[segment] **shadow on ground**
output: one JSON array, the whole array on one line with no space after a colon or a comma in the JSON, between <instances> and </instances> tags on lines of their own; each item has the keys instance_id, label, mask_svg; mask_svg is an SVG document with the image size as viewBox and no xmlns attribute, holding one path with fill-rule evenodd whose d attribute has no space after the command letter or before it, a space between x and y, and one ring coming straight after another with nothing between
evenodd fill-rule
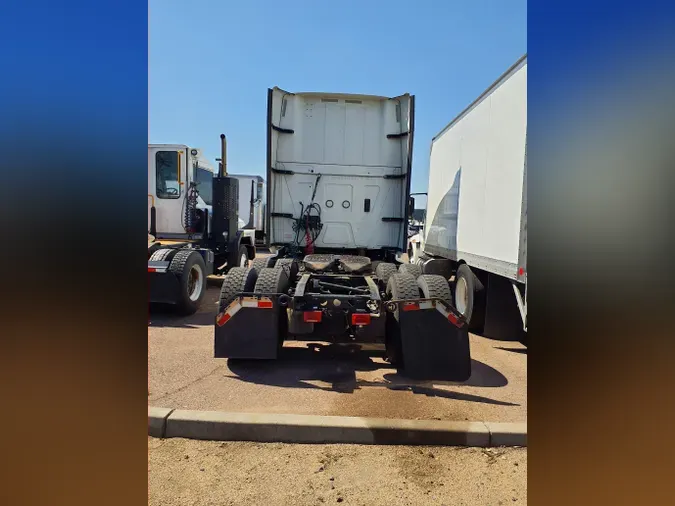
<instances>
[{"instance_id":1,"label":"shadow on ground","mask_svg":"<svg viewBox=\"0 0 675 506\"><path fill-rule=\"evenodd\" d=\"M496 347L496 349L498 349L511 352L523 354L527 354L527 348L520 348L502 347Z\"/></svg>"},{"instance_id":2,"label":"shadow on ground","mask_svg":"<svg viewBox=\"0 0 675 506\"><path fill-rule=\"evenodd\" d=\"M495 387L502 387L508 384L507 378L495 369L479 361L472 360L472 377L466 382L459 383L418 381L409 379L399 374L387 363L375 362L373 358L382 356L382 351L361 349L359 345L344 345L311 343L304 347L288 347L283 349L278 359L273 361L228 360L228 368L234 374L231 378L251 383L288 388L308 388L326 390L344 393L352 393L356 390L367 387L376 387L406 391L427 396L474 402L511 406L517 406L517 404L499 401L482 396L436 388L437 385ZM392 371L385 373L382 380L370 381L357 378L357 372L374 371L380 369ZM314 382L330 384L328 386L318 385Z\"/></svg>"},{"instance_id":3,"label":"shadow on ground","mask_svg":"<svg viewBox=\"0 0 675 506\"><path fill-rule=\"evenodd\" d=\"M217 308L216 304L219 299L220 287L213 286L209 286L201 304L199 311L193 315L183 316L176 313L175 307L169 304L149 303L149 327L195 328L202 326L214 325L217 312Z\"/></svg>"}]
</instances>

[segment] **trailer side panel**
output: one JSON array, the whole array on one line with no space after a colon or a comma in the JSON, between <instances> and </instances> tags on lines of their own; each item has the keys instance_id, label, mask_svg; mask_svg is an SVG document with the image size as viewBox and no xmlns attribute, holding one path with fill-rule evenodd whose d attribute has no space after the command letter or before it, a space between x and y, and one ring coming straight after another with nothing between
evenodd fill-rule
<instances>
[{"instance_id":1,"label":"trailer side panel","mask_svg":"<svg viewBox=\"0 0 675 506\"><path fill-rule=\"evenodd\" d=\"M526 209L525 179L527 110L527 61L524 57L432 140L427 225L425 232L425 251L430 254L465 261L472 266L516 280L525 257L521 249L525 247L524 241Z\"/></svg>"}]
</instances>

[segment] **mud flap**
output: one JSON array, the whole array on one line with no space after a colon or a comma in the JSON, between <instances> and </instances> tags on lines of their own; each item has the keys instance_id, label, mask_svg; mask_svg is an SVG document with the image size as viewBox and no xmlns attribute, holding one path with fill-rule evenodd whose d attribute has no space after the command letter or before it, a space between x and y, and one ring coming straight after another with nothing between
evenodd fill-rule
<instances>
[{"instance_id":1,"label":"mud flap","mask_svg":"<svg viewBox=\"0 0 675 506\"><path fill-rule=\"evenodd\" d=\"M401 342L404 368L403 373L409 378L422 380L467 381L471 374L471 361L468 331L468 326L461 316L452 309L444 306L439 302L435 302L429 309L405 310L406 303L401 306L400 317ZM417 306L423 304L411 304Z\"/></svg>"},{"instance_id":2,"label":"mud flap","mask_svg":"<svg viewBox=\"0 0 675 506\"><path fill-rule=\"evenodd\" d=\"M276 359L283 339L281 332L287 327L286 308L281 306L277 296L243 296L236 299L222 312L216 315L214 353L214 358L259 359Z\"/></svg>"},{"instance_id":3,"label":"mud flap","mask_svg":"<svg viewBox=\"0 0 675 506\"><path fill-rule=\"evenodd\" d=\"M181 285L180 280L177 276L169 272L162 273L149 273L149 302L153 303L176 304L180 298Z\"/></svg>"}]
</instances>

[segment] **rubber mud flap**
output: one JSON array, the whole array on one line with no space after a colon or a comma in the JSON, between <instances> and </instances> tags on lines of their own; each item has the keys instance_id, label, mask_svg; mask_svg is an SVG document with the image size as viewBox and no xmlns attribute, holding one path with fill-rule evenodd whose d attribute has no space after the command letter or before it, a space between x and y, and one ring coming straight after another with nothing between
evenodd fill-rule
<instances>
[{"instance_id":1,"label":"rubber mud flap","mask_svg":"<svg viewBox=\"0 0 675 506\"><path fill-rule=\"evenodd\" d=\"M276 296L269 296L273 303L273 308L242 307L226 322L221 326L216 322L215 329L214 358L249 359L277 359L280 339L279 332L279 323L280 317L285 317L285 308L280 306Z\"/></svg>"},{"instance_id":2,"label":"rubber mud flap","mask_svg":"<svg viewBox=\"0 0 675 506\"><path fill-rule=\"evenodd\" d=\"M150 303L176 304L180 297L181 289L180 279L172 273L167 272L165 273L149 273L149 299Z\"/></svg>"},{"instance_id":3,"label":"rubber mud flap","mask_svg":"<svg viewBox=\"0 0 675 506\"><path fill-rule=\"evenodd\" d=\"M401 342L404 366L403 374L411 379L453 381L461 382L468 380L471 375L471 361L468 330L468 325L464 324L460 329L452 323L436 309L412 311L400 311Z\"/></svg>"}]
</instances>

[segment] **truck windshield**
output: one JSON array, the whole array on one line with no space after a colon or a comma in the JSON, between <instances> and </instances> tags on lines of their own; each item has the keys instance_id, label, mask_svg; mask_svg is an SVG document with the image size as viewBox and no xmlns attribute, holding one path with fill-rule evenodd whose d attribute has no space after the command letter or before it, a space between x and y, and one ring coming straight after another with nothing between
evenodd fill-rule
<instances>
[{"instance_id":1,"label":"truck windshield","mask_svg":"<svg viewBox=\"0 0 675 506\"><path fill-rule=\"evenodd\" d=\"M197 165L196 172L196 177L197 189L201 197L207 205L212 205L212 184L213 176L212 172L198 166Z\"/></svg>"}]
</instances>

